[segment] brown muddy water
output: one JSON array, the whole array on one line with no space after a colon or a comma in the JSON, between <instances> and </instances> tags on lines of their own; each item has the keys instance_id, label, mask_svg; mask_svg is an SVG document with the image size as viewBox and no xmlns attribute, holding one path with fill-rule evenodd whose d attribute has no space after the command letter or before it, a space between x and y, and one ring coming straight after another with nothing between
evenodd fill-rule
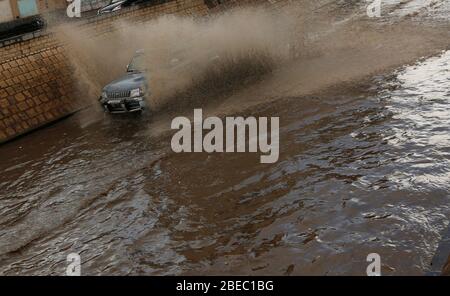
<instances>
[{"instance_id":1,"label":"brown muddy water","mask_svg":"<svg viewBox=\"0 0 450 296\"><path fill-rule=\"evenodd\" d=\"M375 66L400 53L390 54L389 47L384 54L380 53L369 69L361 68L354 54L328 56L334 63L327 63L311 78L317 83L308 94L297 90L311 84L305 76L322 64L302 63L301 72L281 72L244 91L245 102L238 96L227 100L232 109L224 103L220 112L252 116L280 116L280 160L273 165L259 164L259 154L238 153L232 154L176 154L170 151L170 114L136 117L112 117L90 108L72 117L0 147L0 275L64 275L67 267L66 256L71 253L81 254L81 274L88 275L352 275L366 275L368 253L380 253L383 275L420 275L439 270L450 252L441 241L447 240L450 209L450 52L444 51L382 75L371 75ZM320 85L318 76L333 77L341 78ZM279 86L289 76L289 88ZM420 53L411 51L407 60ZM303 81L303 85L291 84L295 80ZM271 92L263 85L270 85Z\"/></svg>"},{"instance_id":2,"label":"brown muddy water","mask_svg":"<svg viewBox=\"0 0 450 296\"><path fill-rule=\"evenodd\" d=\"M281 150L279 162L273 165L259 164L259 156L251 154L175 154L168 151L170 137L153 138L147 134L154 124L150 118L105 118L82 128L74 117L1 147L0 268L2 274L65 274L67 253L76 252L82 256L82 274L210 274L365 274L367 254L375 252L381 255L384 274L415 275L429 271L431 261L449 222L450 128L450 51L441 55L398 70L390 75L376 77L361 86L333 88L317 96L278 99L277 103L263 104L250 112L254 115L277 114L281 119Z\"/></svg>"}]
</instances>

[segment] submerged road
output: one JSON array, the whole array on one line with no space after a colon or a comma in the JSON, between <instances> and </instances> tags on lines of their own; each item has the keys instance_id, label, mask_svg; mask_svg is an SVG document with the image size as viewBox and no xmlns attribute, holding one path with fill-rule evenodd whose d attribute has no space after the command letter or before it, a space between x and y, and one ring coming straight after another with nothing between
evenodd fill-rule
<instances>
[{"instance_id":1,"label":"submerged road","mask_svg":"<svg viewBox=\"0 0 450 296\"><path fill-rule=\"evenodd\" d=\"M82 257L82 274L361 274L365 274L367 254L375 252L381 254L383 274L424 274L432 269L430 264L448 225L449 218L450 132L450 52L398 70L389 75L373 77L369 84L359 88L336 88L314 97L286 98L254 108L252 114L276 114L281 117L280 161L273 165L260 164L258 155L245 153L227 154L175 154L170 151L170 137L162 135L155 137L148 133L157 124L148 118L104 118L84 127L79 124L81 114L0 147L0 270L2 274L65 274L67 253L76 252Z\"/></svg>"},{"instance_id":2,"label":"submerged road","mask_svg":"<svg viewBox=\"0 0 450 296\"><path fill-rule=\"evenodd\" d=\"M259 154L242 153L224 154L190 153L176 154L170 150L170 121L163 115L135 117L113 117L90 109L0 147L0 275L65 275L67 254L79 253L83 275L221 275L366 275L367 254L378 253L381 257L383 275L408 275L439 274L450 252L447 242L450 212L450 53L446 51L419 60L415 58L421 39L395 26L384 31L369 35L362 43L372 50L349 51L343 46L354 42L351 34L328 35L332 45L344 49L336 55L324 54L316 64L312 58L301 64L300 71L277 76L267 88L255 86L246 91L245 100L231 99L229 103L246 116L280 116L280 160L274 164L260 164ZM448 21L448 0L431 6L425 1L387 1L392 12L385 17L419 17L424 8L436 22ZM393 66L404 46L410 48L407 59L398 59L403 66L376 75L381 69ZM296 82L283 90L279 86L285 78ZM389 44L404 38L408 47L398 42L398 48ZM299 96L296 89L312 88ZM371 78L356 82L354 77L367 76ZM443 50L444 39L435 37ZM390 32L396 33L386 39L379 38ZM348 21L336 20L340 25Z\"/></svg>"}]
</instances>

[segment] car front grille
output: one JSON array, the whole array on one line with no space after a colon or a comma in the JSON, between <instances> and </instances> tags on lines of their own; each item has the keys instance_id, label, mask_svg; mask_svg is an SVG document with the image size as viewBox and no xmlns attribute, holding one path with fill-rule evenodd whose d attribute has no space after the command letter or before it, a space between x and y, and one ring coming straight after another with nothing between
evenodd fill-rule
<instances>
[{"instance_id":1,"label":"car front grille","mask_svg":"<svg viewBox=\"0 0 450 296\"><path fill-rule=\"evenodd\" d=\"M107 92L107 97L111 99L122 98L126 98L130 97L130 95L131 91L129 90L125 91L121 91Z\"/></svg>"}]
</instances>

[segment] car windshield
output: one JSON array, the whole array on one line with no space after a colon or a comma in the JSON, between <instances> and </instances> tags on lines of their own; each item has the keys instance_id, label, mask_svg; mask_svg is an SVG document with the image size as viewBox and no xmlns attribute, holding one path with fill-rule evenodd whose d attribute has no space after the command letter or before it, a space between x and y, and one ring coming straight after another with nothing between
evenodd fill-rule
<instances>
[{"instance_id":1,"label":"car windshield","mask_svg":"<svg viewBox=\"0 0 450 296\"><path fill-rule=\"evenodd\" d=\"M139 55L135 55L131 61L128 66L128 72L134 72L136 71L141 72L145 70L145 58L143 54L137 54Z\"/></svg>"}]
</instances>

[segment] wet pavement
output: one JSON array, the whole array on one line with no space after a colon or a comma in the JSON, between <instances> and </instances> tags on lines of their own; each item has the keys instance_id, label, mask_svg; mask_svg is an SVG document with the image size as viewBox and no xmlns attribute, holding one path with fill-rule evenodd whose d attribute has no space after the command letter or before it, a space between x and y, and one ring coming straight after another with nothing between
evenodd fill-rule
<instances>
[{"instance_id":1,"label":"wet pavement","mask_svg":"<svg viewBox=\"0 0 450 296\"><path fill-rule=\"evenodd\" d=\"M0 275L65 275L67 254L80 253L83 275L211 275L216 274L269 275L365 275L368 253L380 253L383 275L421 275L441 270L450 251L447 246L450 209L450 102L450 52L447 51L364 82L335 86L313 95L278 97L274 100L266 100L240 111L245 116L280 116L280 160L273 165L259 164L259 154L238 153L232 154L173 154L170 149L170 122L161 116L113 117L90 109L0 147ZM440 1L441 5L432 6L436 16L446 16L447 1ZM408 3L392 4L394 12L403 11Z\"/></svg>"},{"instance_id":2,"label":"wet pavement","mask_svg":"<svg viewBox=\"0 0 450 296\"><path fill-rule=\"evenodd\" d=\"M2 274L65 274L67 253L75 252L81 254L83 274L276 274L365 274L367 254L375 252L381 254L383 275L420 275L429 271L431 261L448 226L449 207L450 115L450 52L441 55L398 70L392 74L373 78L368 85L357 89L338 88L314 97L286 98L259 106L251 111L252 115L277 114L281 119L281 146L280 161L273 165L259 164L259 156L252 154L174 154L168 150L170 138L166 135L152 136L147 132L158 123L148 118L104 118L80 128L78 115L0 147L0 270Z\"/></svg>"}]
</instances>

